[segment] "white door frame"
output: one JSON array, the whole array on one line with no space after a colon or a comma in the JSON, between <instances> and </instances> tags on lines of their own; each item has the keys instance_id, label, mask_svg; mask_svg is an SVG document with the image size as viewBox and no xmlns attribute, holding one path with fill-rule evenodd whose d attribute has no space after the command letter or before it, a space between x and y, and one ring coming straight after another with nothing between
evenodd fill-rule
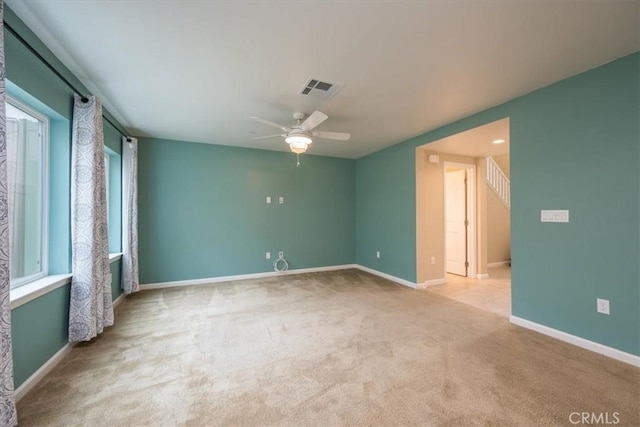
<instances>
[{"instance_id":1,"label":"white door frame","mask_svg":"<svg viewBox=\"0 0 640 427\"><path fill-rule=\"evenodd\" d=\"M476 165L464 163L445 161L443 165L443 193L444 217L446 220L446 203L444 202L446 189L444 181L447 168L465 169L467 173L467 219L469 222L467 229L467 258L469 265L467 272L467 277L472 278L477 278L477 243L476 239L477 219L477 213L476 196L477 192ZM444 238L443 252L446 258L446 228L443 221L443 230ZM446 278L446 263L443 258L443 277Z\"/></svg>"}]
</instances>

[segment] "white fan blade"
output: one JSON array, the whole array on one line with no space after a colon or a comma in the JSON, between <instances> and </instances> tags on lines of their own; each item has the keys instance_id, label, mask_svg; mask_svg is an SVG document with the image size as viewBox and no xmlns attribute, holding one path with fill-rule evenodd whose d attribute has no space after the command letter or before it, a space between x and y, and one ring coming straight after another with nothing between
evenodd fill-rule
<instances>
[{"instance_id":1,"label":"white fan blade","mask_svg":"<svg viewBox=\"0 0 640 427\"><path fill-rule=\"evenodd\" d=\"M275 134L277 135L273 135L257 137L252 138L252 140L258 140L271 138L278 137L284 137L287 135L285 134Z\"/></svg>"},{"instance_id":2,"label":"white fan blade","mask_svg":"<svg viewBox=\"0 0 640 427\"><path fill-rule=\"evenodd\" d=\"M317 132L312 132L312 135L319 138L345 141L349 140L351 135L349 133L335 132L328 132L321 131Z\"/></svg>"},{"instance_id":3,"label":"white fan blade","mask_svg":"<svg viewBox=\"0 0 640 427\"><path fill-rule=\"evenodd\" d=\"M249 118L251 119L259 122L265 124L278 128L284 131L284 132L288 132L291 130L290 129L282 125L254 116L250 116Z\"/></svg>"},{"instance_id":4,"label":"white fan blade","mask_svg":"<svg viewBox=\"0 0 640 427\"><path fill-rule=\"evenodd\" d=\"M308 131L316 127L329 118L327 115L319 111L315 111L300 125L303 130Z\"/></svg>"}]
</instances>

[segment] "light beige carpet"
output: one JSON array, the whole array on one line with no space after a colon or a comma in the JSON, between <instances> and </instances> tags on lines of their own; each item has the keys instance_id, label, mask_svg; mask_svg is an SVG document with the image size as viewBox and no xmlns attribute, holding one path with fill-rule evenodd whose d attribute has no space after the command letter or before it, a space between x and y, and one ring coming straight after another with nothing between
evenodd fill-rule
<instances>
[{"instance_id":1,"label":"light beige carpet","mask_svg":"<svg viewBox=\"0 0 640 427\"><path fill-rule=\"evenodd\" d=\"M116 324L93 342L76 346L67 358L18 404L20 426L174 426L242 425L247 426L441 425L460 426L483 425L527 426L570 425L571 412L618 413L619 425L640 425L640 370L616 361L509 324L506 319L432 293L408 289L355 269L142 292L126 299L116 310Z\"/></svg>"}]
</instances>

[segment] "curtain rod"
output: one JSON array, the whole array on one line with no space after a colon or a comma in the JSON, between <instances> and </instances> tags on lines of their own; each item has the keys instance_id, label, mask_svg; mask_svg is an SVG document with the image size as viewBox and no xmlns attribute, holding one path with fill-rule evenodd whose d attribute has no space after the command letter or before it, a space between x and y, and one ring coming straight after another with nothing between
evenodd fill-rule
<instances>
[{"instance_id":1,"label":"curtain rod","mask_svg":"<svg viewBox=\"0 0 640 427\"><path fill-rule=\"evenodd\" d=\"M87 103L88 99L86 96L82 95L81 91L77 90L75 86L70 82L54 67L37 51L15 30L5 21L3 21L4 27L8 29L11 34L15 36L18 40L48 68L73 91L78 94L82 96L81 101ZM121 131L120 127L116 126L110 119L103 114L103 118L113 127L124 136L127 136Z\"/></svg>"}]
</instances>

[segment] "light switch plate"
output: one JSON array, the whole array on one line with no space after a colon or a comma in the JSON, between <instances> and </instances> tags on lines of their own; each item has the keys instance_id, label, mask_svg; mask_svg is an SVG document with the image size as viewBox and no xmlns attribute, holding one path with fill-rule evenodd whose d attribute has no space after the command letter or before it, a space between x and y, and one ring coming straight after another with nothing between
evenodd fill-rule
<instances>
[{"instance_id":1,"label":"light switch plate","mask_svg":"<svg viewBox=\"0 0 640 427\"><path fill-rule=\"evenodd\" d=\"M271 197L269 196L266 197L266 202L267 204L271 204Z\"/></svg>"},{"instance_id":2,"label":"light switch plate","mask_svg":"<svg viewBox=\"0 0 640 427\"><path fill-rule=\"evenodd\" d=\"M284 204L284 197L282 196L280 196L278 200L279 200L279 204Z\"/></svg>"},{"instance_id":3,"label":"light switch plate","mask_svg":"<svg viewBox=\"0 0 640 427\"><path fill-rule=\"evenodd\" d=\"M541 222L569 223L569 210L541 210Z\"/></svg>"}]
</instances>

